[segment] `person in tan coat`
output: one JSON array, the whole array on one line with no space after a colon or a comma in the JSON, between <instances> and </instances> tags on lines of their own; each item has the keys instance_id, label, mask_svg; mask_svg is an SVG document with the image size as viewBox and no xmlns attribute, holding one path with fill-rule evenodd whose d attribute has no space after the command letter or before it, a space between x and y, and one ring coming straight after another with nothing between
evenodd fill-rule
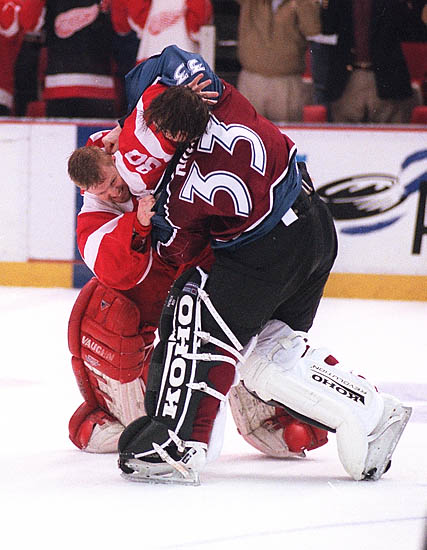
<instances>
[{"instance_id":1,"label":"person in tan coat","mask_svg":"<svg viewBox=\"0 0 427 550\"><path fill-rule=\"evenodd\" d=\"M303 80L306 52L308 43L306 38L321 32L319 4L314 0L238 0L240 7L238 34L238 57L242 68L239 75L237 86L240 92L245 95L259 113L275 122L288 121L301 121L303 105L311 102L310 91Z\"/></svg>"}]
</instances>

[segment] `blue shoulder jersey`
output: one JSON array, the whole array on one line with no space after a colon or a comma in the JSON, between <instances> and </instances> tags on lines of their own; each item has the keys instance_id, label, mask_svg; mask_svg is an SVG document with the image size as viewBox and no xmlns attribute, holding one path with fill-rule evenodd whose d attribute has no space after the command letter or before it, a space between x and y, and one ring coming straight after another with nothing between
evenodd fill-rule
<instances>
[{"instance_id":1,"label":"blue shoulder jersey","mask_svg":"<svg viewBox=\"0 0 427 550\"><path fill-rule=\"evenodd\" d=\"M166 47L160 54L151 57L133 68L125 77L125 88L128 107L128 112L124 119L132 112L142 94L149 86L155 82L160 82L168 86L184 85L192 81L198 74L203 73L207 79L211 79L211 84L204 89L207 91L215 91L219 93L218 100L223 92L223 84L221 80L199 54L185 51L174 45Z\"/></svg>"}]
</instances>

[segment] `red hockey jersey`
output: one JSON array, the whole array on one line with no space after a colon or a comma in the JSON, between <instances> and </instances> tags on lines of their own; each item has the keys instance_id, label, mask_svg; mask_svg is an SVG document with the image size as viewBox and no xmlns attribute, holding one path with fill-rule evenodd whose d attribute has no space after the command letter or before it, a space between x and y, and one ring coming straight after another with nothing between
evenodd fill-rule
<instances>
[{"instance_id":1,"label":"red hockey jersey","mask_svg":"<svg viewBox=\"0 0 427 550\"><path fill-rule=\"evenodd\" d=\"M149 236L150 228L141 226L136 217L137 200L133 198L123 204L119 204L102 201L95 195L85 191L83 206L78 216L77 225L77 239L79 251L86 264L90 268L100 281L106 285L117 289L126 290L140 283L148 273L152 262L152 255Z\"/></svg>"},{"instance_id":2,"label":"red hockey jersey","mask_svg":"<svg viewBox=\"0 0 427 550\"><path fill-rule=\"evenodd\" d=\"M150 238L150 227L142 226L136 218L137 201L133 196L125 203L119 204L105 201L85 190L83 194L83 205L77 218L76 232L78 249L85 263L102 283L108 286L121 290L126 290L134 287L143 281L149 271L153 261L153 254ZM92 134L87 143L88 147L93 145L103 148L102 139L109 130Z\"/></svg>"},{"instance_id":3,"label":"red hockey jersey","mask_svg":"<svg viewBox=\"0 0 427 550\"><path fill-rule=\"evenodd\" d=\"M112 0L111 10L113 25L116 32L122 34L126 33L133 29L140 40L140 46L136 60L141 61L153 55L161 52L166 45L175 44L186 50L193 51L198 51L198 34L202 25L209 24L212 20L213 10L211 0Z\"/></svg>"},{"instance_id":4,"label":"red hockey jersey","mask_svg":"<svg viewBox=\"0 0 427 550\"><path fill-rule=\"evenodd\" d=\"M161 178L167 164L171 159L176 149L176 145L165 137L161 132L156 132L154 127L146 125L143 116L144 111L153 99L163 91L166 87L160 84L153 84L143 93L134 110L126 119L119 138L119 149L115 154L116 166L120 174L128 185L133 195L139 197L148 189L154 189Z\"/></svg>"}]
</instances>

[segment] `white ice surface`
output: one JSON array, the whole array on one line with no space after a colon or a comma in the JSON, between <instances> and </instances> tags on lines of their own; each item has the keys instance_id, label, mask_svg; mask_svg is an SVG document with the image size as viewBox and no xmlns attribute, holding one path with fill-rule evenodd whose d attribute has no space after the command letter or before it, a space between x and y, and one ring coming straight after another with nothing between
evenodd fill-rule
<instances>
[{"instance_id":1,"label":"white ice surface","mask_svg":"<svg viewBox=\"0 0 427 550\"><path fill-rule=\"evenodd\" d=\"M324 299L311 334L313 343L329 347L338 358L356 372L363 374L381 389L393 393L415 408L413 416L395 452L391 469L379 482L354 482L347 477L338 459L333 434L327 445L309 453L305 460L280 460L267 458L244 442L237 433L229 415L222 456L202 473L202 485L198 487L163 486L131 483L120 478L115 455L90 455L77 450L68 439L67 422L81 400L71 369L66 337L68 317L78 291L69 289L43 289L0 287L0 333L1 337L0 392L1 457L0 470L0 544L3 549L120 549L283 550L423 550L427 499L427 303L414 303Z\"/></svg>"}]
</instances>

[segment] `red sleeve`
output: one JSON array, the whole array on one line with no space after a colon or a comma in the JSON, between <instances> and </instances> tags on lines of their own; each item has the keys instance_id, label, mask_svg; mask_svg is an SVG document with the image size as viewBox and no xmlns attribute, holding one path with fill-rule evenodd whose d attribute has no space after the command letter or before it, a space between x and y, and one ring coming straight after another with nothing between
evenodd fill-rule
<instances>
[{"instance_id":1,"label":"red sleeve","mask_svg":"<svg viewBox=\"0 0 427 550\"><path fill-rule=\"evenodd\" d=\"M131 28L128 21L128 11L127 2L123 0L111 0L111 18L113 27L116 33L121 34L125 34L130 32Z\"/></svg>"},{"instance_id":2,"label":"red sleeve","mask_svg":"<svg viewBox=\"0 0 427 550\"><path fill-rule=\"evenodd\" d=\"M19 30L18 17L19 19L19 12L21 8L21 3L19 0L14 2L10 2L6 0L0 0L0 35L9 38L18 34Z\"/></svg>"},{"instance_id":3,"label":"red sleeve","mask_svg":"<svg viewBox=\"0 0 427 550\"><path fill-rule=\"evenodd\" d=\"M135 24L142 29L145 25L151 6L151 0L127 0L128 10L128 14Z\"/></svg>"},{"instance_id":4,"label":"red sleeve","mask_svg":"<svg viewBox=\"0 0 427 550\"><path fill-rule=\"evenodd\" d=\"M104 149L103 138L112 130L108 129L106 130L102 130L94 133L90 135L85 145L86 146L95 146Z\"/></svg>"},{"instance_id":5,"label":"red sleeve","mask_svg":"<svg viewBox=\"0 0 427 550\"><path fill-rule=\"evenodd\" d=\"M119 216L106 212L86 212L79 215L77 221L77 242L80 253L86 264L101 282L108 286L121 290L129 289L140 283L146 276L150 268L152 260L152 255L150 234L151 226L144 227L136 223L136 212L125 213ZM135 237L135 230L138 233Z\"/></svg>"},{"instance_id":6,"label":"red sleeve","mask_svg":"<svg viewBox=\"0 0 427 550\"><path fill-rule=\"evenodd\" d=\"M213 12L212 5L210 0L187 0L186 25L189 33L197 33L202 25L205 25L210 23L212 19Z\"/></svg>"},{"instance_id":7,"label":"red sleeve","mask_svg":"<svg viewBox=\"0 0 427 550\"><path fill-rule=\"evenodd\" d=\"M41 26L42 22L41 21L42 16L44 15L43 10L46 4L46 0L25 0L22 5L19 17L20 24L21 28L27 32L33 31Z\"/></svg>"}]
</instances>

